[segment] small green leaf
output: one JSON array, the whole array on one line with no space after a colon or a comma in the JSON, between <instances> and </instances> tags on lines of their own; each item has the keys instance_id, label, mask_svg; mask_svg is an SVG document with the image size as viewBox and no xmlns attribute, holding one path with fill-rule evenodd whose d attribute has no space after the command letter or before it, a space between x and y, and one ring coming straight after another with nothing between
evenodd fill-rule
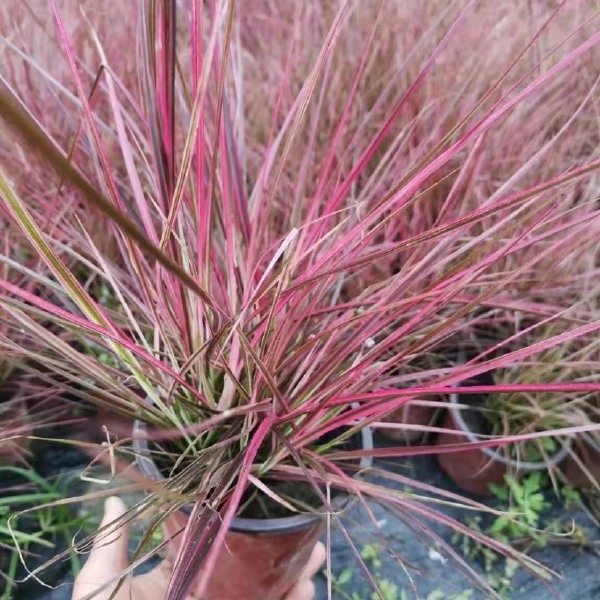
<instances>
[{"instance_id":1,"label":"small green leaf","mask_svg":"<svg viewBox=\"0 0 600 600\"><path fill-rule=\"evenodd\" d=\"M452 596L449 600L470 600L474 592L470 589L461 592Z\"/></svg>"},{"instance_id":2,"label":"small green leaf","mask_svg":"<svg viewBox=\"0 0 600 600\"><path fill-rule=\"evenodd\" d=\"M377 582L382 596L384 600L401 600L398 592L398 588L396 584L387 579L382 579ZM373 600L379 600L379 597L375 591L373 594Z\"/></svg>"},{"instance_id":3,"label":"small green leaf","mask_svg":"<svg viewBox=\"0 0 600 600\"><path fill-rule=\"evenodd\" d=\"M509 491L507 485L501 485L492 483L488 485L492 494L499 500L504 500L502 501L508 500L509 496Z\"/></svg>"},{"instance_id":4,"label":"small green leaf","mask_svg":"<svg viewBox=\"0 0 600 600\"><path fill-rule=\"evenodd\" d=\"M352 570L349 566L340 573L336 579L336 585L341 586L342 586L347 583L352 579Z\"/></svg>"}]
</instances>

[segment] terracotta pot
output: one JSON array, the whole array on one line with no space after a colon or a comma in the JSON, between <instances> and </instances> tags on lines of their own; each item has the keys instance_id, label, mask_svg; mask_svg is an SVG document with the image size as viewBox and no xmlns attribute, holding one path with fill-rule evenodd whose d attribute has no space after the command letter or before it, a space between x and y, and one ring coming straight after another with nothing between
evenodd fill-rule
<instances>
[{"instance_id":1,"label":"terracotta pot","mask_svg":"<svg viewBox=\"0 0 600 600\"><path fill-rule=\"evenodd\" d=\"M521 474L541 470L546 470L558 464L568 455L570 443L568 439L560 450L543 462L526 462L508 458L501 449L489 448L476 448L472 450L436 454L437 460L442 469L460 488L473 494L485 496L490 494L489 485L493 483L498 484L504 483L504 475L508 472ZM444 429L454 430L460 433L440 432L435 442L439 446L470 442L481 442L479 435L485 432L484 418L480 408L482 401L481 397L468 395L460 397L456 394L451 394L449 407L443 425ZM458 404L469 405L470 409L459 409Z\"/></svg>"},{"instance_id":2,"label":"terracotta pot","mask_svg":"<svg viewBox=\"0 0 600 600\"><path fill-rule=\"evenodd\" d=\"M100 436L104 442L105 435L103 427L106 427L109 433L120 438L128 436L131 431L134 418L125 416L120 413L103 408L98 408L92 422L95 434Z\"/></svg>"},{"instance_id":3,"label":"terracotta pot","mask_svg":"<svg viewBox=\"0 0 600 600\"><path fill-rule=\"evenodd\" d=\"M561 467L561 471L568 482L573 486L584 489L594 487L592 480L596 482L600 482L600 445L593 436L587 433L582 433L574 442L574 449L577 459L570 453L565 460Z\"/></svg>"},{"instance_id":4,"label":"terracotta pot","mask_svg":"<svg viewBox=\"0 0 600 600\"><path fill-rule=\"evenodd\" d=\"M324 518L315 514L302 514L288 517L268 519L235 518L226 536L224 545L219 554L207 585L201 597L197 590L195 596L201 600L282 600L297 581L312 552L324 528ZM146 426L137 420L134 425L133 446L137 456L137 462L141 472L151 480L160 481L163 477L156 465L147 455L149 451L147 439L143 437ZM181 530L186 524L192 507L185 507L165 520L165 530L169 537ZM173 560L176 556L182 540L182 534L170 541L166 552ZM373 449L371 429L366 428L361 431L362 449ZM199 585L202 575L200 571L189 590L192 594ZM372 461L369 457L360 461L362 469L370 466ZM343 496L333 500L343 507L349 500Z\"/></svg>"},{"instance_id":5,"label":"terracotta pot","mask_svg":"<svg viewBox=\"0 0 600 600\"><path fill-rule=\"evenodd\" d=\"M26 462L26 456L29 450L31 444L30 440L24 437L13 439L3 439L5 436L9 438L15 435L26 435L30 432L28 427L29 419L29 414L25 403L18 401L10 401L0 404L0 466L12 466Z\"/></svg>"},{"instance_id":6,"label":"terracotta pot","mask_svg":"<svg viewBox=\"0 0 600 600\"><path fill-rule=\"evenodd\" d=\"M435 418L437 411L437 407L418 404L409 401L404 405L393 412L382 421L402 425L431 426ZM392 429L382 428L381 431L384 436L390 440L407 444L413 443L421 439L424 435L424 431L416 429Z\"/></svg>"},{"instance_id":7,"label":"terracotta pot","mask_svg":"<svg viewBox=\"0 0 600 600\"><path fill-rule=\"evenodd\" d=\"M206 600L281 600L294 584L308 561L312 551L324 528L324 521L318 516L302 515L285 519L264 519L255 524L253 519L236 519L227 534L224 546L220 551L209 581L202 596L193 596ZM186 526L188 514L180 510L167 520L165 529L168 536L172 536ZM179 534L168 547L167 553L174 562L183 536ZM192 585L191 592L199 583L201 572Z\"/></svg>"}]
</instances>

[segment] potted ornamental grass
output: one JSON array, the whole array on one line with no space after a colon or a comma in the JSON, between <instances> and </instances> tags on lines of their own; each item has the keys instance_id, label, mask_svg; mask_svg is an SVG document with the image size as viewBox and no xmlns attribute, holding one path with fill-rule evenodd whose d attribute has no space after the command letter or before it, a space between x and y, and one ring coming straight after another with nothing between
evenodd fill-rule
<instances>
[{"instance_id":1,"label":"potted ornamental grass","mask_svg":"<svg viewBox=\"0 0 600 600\"><path fill-rule=\"evenodd\" d=\"M594 495L600 484L600 435L598 431L592 430L580 433L573 438L572 448L561 467L561 472L569 483L585 491L590 491ZM573 358L574 379L583 382L593 382L598 380L597 370L599 353L599 342L595 336L585 344L581 344ZM582 421L596 424L600 422L600 397L598 393L592 391L577 398L578 413L583 413Z\"/></svg>"},{"instance_id":2,"label":"potted ornamental grass","mask_svg":"<svg viewBox=\"0 0 600 600\"><path fill-rule=\"evenodd\" d=\"M487 438L513 438L519 441L496 448L482 447L461 454L459 461L449 454L440 454L437 459L441 467L461 488L476 494L490 494L490 484L501 484L508 472L512 477L542 470L557 474L566 459L573 455L571 435L563 437L548 437L546 433L564 429L591 426L595 423L589 416L590 401L597 394L593 386L598 382L593 355L598 351L595 337L581 336L565 342L559 346L542 349L553 339L569 336L571 324L563 321L546 324L534 324L493 347L503 365L458 384L462 387L469 386L474 390L481 386L487 389L486 393L459 394L455 392L450 395L450 405L443 424L444 429L437 438L437 443L441 445L459 441L475 442ZM506 346L511 347L538 347L540 351L526 360L515 362L509 359L518 354L518 349L507 355ZM557 390L552 387L555 383L567 381L575 384L572 389ZM582 440L595 434L582 432Z\"/></svg>"},{"instance_id":3,"label":"potted ornamental grass","mask_svg":"<svg viewBox=\"0 0 600 600\"><path fill-rule=\"evenodd\" d=\"M535 314L562 312L557 290L545 299L514 298L507 290L526 285L545 258L558 253L568 261L575 240L597 235L598 221L591 207L589 182L600 165L580 137L565 134L589 117L592 87L586 67L600 39L579 21L557 38L558 12L544 13L537 30L552 50L542 69L521 15L501 8L450 7L441 17L439 2L424 11L430 28L411 27L407 48L397 46L395 22L415 23L415 16L399 5L379 9L347 1L325 10L309 4L258 2L251 12L232 1L106 3L116 16L95 28L94 14L52 1L44 14L54 28L38 29L44 21L1 7L16 32L38 32L56 52L52 65L43 62L44 51L23 34L6 46L7 72L0 82L0 112L12 153L0 165L0 204L45 268L30 291L0 279L2 318L23 335L21 356L11 341L14 359L81 402L129 419L131 431L92 447L112 465L136 461L136 484L148 492L124 517L150 516L150 527L129 568L152 555L145 542L160 527L167 533L162 549L175 559L167 599L180 599L190 592L210 600L243 598L282 599L323 529L340 528L357 561L381 596L340 516L353 503L378 502L435 538L430 522L443 523L540 572L530 559L450 518L434 504L460 498L416 479L409 482L415 493L397 489L398 477L372 464L374 458L439 452L452 456L513 441L512 437L439 446L371 448L371 428L415 398L489 392L489 386L467 387L462 381L511 363L511 356L446 367L434 377L408 383L389 381L407 358L435 351L466 329L482 308L500 310L512 305ZM509 175L490 173L498 139L522 141ZM600 384L536 382L537 390L600 389ZM483 27L505 53L497 71L497 55L479 49ZM595 333L599 321L572 328L570 339ZM531 384L497 384L496 392L531 391ZM526 361L540 349L535 344L521 348L516 359ZM475 86L466 86L475 66L486 64ZM543 343L548 352L566 340L557 334ZM498 15L513 19L514 31L508 38ZM376 272L376 282L355 285L366 271ZM462 31L480 51L466 53ZM379 61L389 51L407 63ZM433 95L440 81L449 87L443 97ZM25 165L37 173L27 181ZM378 268L393 257L394 268ZM558 117L548 130L548 113Z\"/></svg>"}]
</instances>

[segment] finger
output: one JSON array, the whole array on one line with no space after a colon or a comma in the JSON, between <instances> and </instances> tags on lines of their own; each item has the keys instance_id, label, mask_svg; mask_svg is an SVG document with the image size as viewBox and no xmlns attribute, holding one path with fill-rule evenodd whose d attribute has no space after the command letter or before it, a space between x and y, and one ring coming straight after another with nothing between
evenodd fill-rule
<instances>
[{"instance_id":1,"label":"finger","mask_svg":"<svg viewBox=\"0 0 600 600\"><path fill-rule=\"evenodd\" d=\"M108 528L97 536L89 557L76 579L73 594L73 600L78 600L95 591L109 581L116 578L127 565L129 533L127 523L119 527L110 524L123 516L127 510L125 505L118 497L111 497L106 500L104 508L104 515L99 529ZM111 588L97 599L109 597Z\"/></svg>"},{"instance_id":2,"label":"finger","mask_svg":"<svg viewBox=\"0 0 600 600\"><path fill-rule=\"evenodd\" d=\"M150 572L134 577L131 581L132 598L136 599L151 600L164 600L167 590L173 567L171 563L166 560L162 562Z\"/></svg>"},{"instance_id":3,"label":"finger","mask_svg":"<svg viewBox=\"0 0 600 600\"><path fill-rule=\"evenodd\" d=\"M312 578L321 568L326 558L326 549L323 543L317 542L305 567L303 570L299 580L286 596L285 600L311 600L314 598L315 588Z\"/></svg>"},{"instance_id":4,"label":"finger","mask_svg":"<svg viewBox=\"0 0 600 600\"><path fill-rule=\"evenodd\" d=\"M313 576L317 574L322 567L325 561L327 555L325 545L319 541L314 547L308 562L302 572L299 580L310 580Z\"/></svg>"},{"instance_id":5,"label":"finger","mask_svg":"<svg viewBox=\"0 0 600 600\"><path fill-rule=\"evenodd\" d=\"M311 579L302 579L295 585L286 597L285 600L313 600L315 593L315 588L314 584Z\"/></svg>"},{"instance_id":6,"label":"finger","mask_svg":"<svg viewBox=\"0 0 600 600\"><path fill-rule=\"evenodd\" d=\"M165 600L170 579L173 573L173 563L168 560L163 560L160 564L151 571L145 574L134 577L131 581L131 595L127 596L127 600L131 598L135 600ZM189 594L185 600L194 600L195 596Z\"/></svg>"},{"instance_id":7,"label":"finger","mask_svg":"<svg viewBox=\"0 0 600 600\"><path fill-rule=\"evenodd\" d=\"M86 564L91 562L94 567L98 567L115 574L127 567L128 559L129 526L126 522L118 526L115 522L122 518L127 510L126 506L120 498L114 496L108 498L105 503L103 518L99 528L107 527L106 531L98 535L95 541L89 558Z\"/></svg>"}]
</instances>

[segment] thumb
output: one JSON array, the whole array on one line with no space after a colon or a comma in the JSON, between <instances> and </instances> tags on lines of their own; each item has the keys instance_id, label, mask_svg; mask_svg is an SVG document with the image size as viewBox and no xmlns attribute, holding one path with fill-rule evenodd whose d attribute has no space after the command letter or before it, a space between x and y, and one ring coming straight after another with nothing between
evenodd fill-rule
<instances>
[{"instance_id":1,"label":"thumb","mask_svg":"<svg viewBox=\"0 0 600 600\"><path fill-rule=\"evenodd\" d=\"M73 594L73 600L81 600L96 591L111 580L115 580L114 585L111 585L94 597L98 600L108 599L116 587L120 573L127 567L128 557L129 528L127 522L120 526L114 523L125 514L127 509L124 503L118 497L109 497L105 502L103 518L99 529L103 532L98 534L88 559L76 579Z\"/></svg>"}]
</instances>

